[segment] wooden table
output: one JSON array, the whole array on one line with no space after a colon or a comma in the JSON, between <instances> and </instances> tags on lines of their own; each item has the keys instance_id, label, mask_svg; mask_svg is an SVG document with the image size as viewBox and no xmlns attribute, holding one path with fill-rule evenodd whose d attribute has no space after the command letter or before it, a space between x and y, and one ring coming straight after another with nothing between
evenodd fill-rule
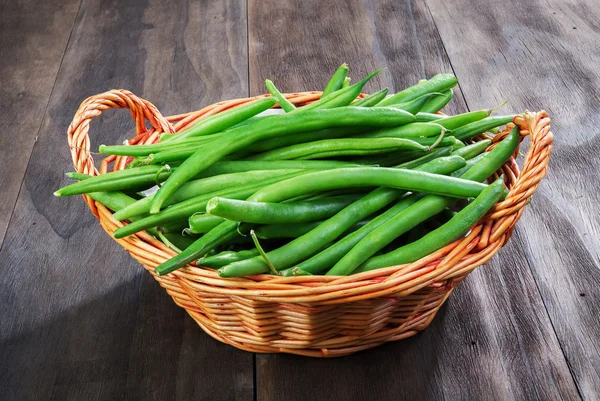
<instances>
[{"instance_id":1,"label":"wooden table","mask_svg":"<svg viewBox=\"0 0 600 401\"><path fill-rule=\"evenodd\" d=\"M288 2L280 0L174 1L27 0L0 4L0 300L0 400L252 400L401 400L571 400L600 398L600 157L600 4L596 1L455 0L363 1L308 0ZM323 360L286 355L253 355L217 342L201 331L144 270L102 231L80 197L55 199L51 192L67 182L63 172L72 170L65 132L78 105L85 97L113 88L126 88L155 104L166 115L195 110L218 100L264 93L264 78L270 78L284 91L320 89L338 65L348 61L355 79L377 68L388 67L366 87L370 91L386 86L395 91L439 72L455 72L460 82L449 114L497 105L509 98L505 112L546 109L550 114L556 139L549 174L527 208L509 244L488 265L475 271L455 292L427 330L415 337L343 358ZM91 125L94 144L119 142L131 135L132 125L127 111L107 112Z\"/></svg>"}]
</instances>

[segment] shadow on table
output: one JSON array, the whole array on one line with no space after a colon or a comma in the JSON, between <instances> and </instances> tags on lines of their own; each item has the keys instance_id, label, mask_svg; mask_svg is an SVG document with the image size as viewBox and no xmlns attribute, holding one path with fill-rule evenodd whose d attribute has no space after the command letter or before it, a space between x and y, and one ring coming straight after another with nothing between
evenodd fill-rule
<instances>
[{"instance_id":1,"label":"shadow on table","mask_svg":"<svg viewBox=\"0 0 600 401\"><path fill-rule=\"evenodd\" d=\"M0 341L0 400L118 400L187 400L191 399L226 400L237 398L251 399L253 390L253 365L252 356L215 341L204 333L147 273L143 272L130 282L114 288L101 298L78 306L61 313L47 323ZM1 325L3 338L9 330L15 332L18 328Z\"/></svg>"},{"instance_id":2,"label":"shadow on table","mask_svg":"<svg viewBox=\"0 0 600 401\"><path fill-rule=\"evenodd\" d=\"M454 386L460 386L460 378L467 375L461 355L464 349L452 349L448 346L464 345L465 349L472 343L459 338L452 332L453 324L448 318L448 308L443 306L429 327L416 336L344 357L331 359L319 358L306 358L293 355L257 355L257 392L259 400L278 400L277 394L286 394L285 400L309 400L313 399L336 400L441 400L450 393L446 387L451 380Z\"/></svg>"}]
</instances>

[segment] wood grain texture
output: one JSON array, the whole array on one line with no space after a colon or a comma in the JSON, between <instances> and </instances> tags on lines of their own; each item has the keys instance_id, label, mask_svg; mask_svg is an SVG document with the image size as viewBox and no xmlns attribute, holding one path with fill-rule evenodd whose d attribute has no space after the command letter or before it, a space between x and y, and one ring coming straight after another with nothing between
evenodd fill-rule
<instances>
[{"instance_id":1,"label":"wood grain texture","mask_svg":"<svg viewBox=\"0 0 600 401\"><path fill-rule=\"evenodd\" d=\"M600 53L597 45L600 40L600 8L597 1L526 1L512 0L505 2L455 0L451 1L427 0L439 29L469 104L476 107L509 99L509 111L546 109L550 114L555 141L549 173L516 227L530 266L578 389L584 399L596 399L600 393L600 230L600 214L598 210L600 183L597 173L600 169L599 154L600 96Z\"/></svg>"},{"instance_id":2,"label":"wood grain texture","mask_svg":"<svg viewBox=\"0 0 600 401\"><path fill-rule=\"evenodd\" d=\"M355 83L373 70L386 68L365 87L366 93L388 86L391 92L415 84L419 80L443 72L452 73L439 37L433 26L433 22L420 3L377 2L353 0L348 2L324 1L294 1L286 2L249 0L249 37L250 93L254 95L265 93L264 80L269 78L284 92L322 90L330 77L340 64L347 62L350 68L350 75ZM458 87L455 100L444 110L452 114L466 109Z\"/></svg>"},{"instance_id":3,"label":"wood grain texture","mask_svg":"<svg viewBox=\"0 0 600 401\"><path fill-rule=\"evenodd\" d=\"M0 126L2 130L0 137L0 201L0 250L21 185L29 158L35 142L49 97L76 17L79 0L56 2L28 0L16 4L6 1L0 1L0 75L2 83L0 87Z\"/></svg>"},{"instance_id":4,"label":"wood grain texture","mask_svg":"<svg viewBox=\"0 0 600 401\"><path fill-rule=\"evenodd\" d=\"M260 400L333 399L554 399L580 399L534 281L525 261L524 251L518 238L514 238L509 246L498 255L490 265L478 271L451 296L449 304L421 336L350 357L332 361L310 360L284 355L257 355L257 395ZM250 89L253 94L261 93L263 79L270 77L285 91L322 88L337 65L347 61L357 77L377 67L386 66L386 71L368 88L372 90L385 85L397 90L438 72L452 72L445 52L426 4L422 1L398 2L350 2L343 4L331 1L275 2L249 2ZM451 114L467 110L458 90L457 100L448 109Z\"/></svg>"},{"instance_id":5,"label":"wood grain texture","mask_svg":"<svg viewBox=\"0 0 600 401\"><path fill-rule=\"evenodd\" d=\"M112 88L126 88L153 102L167 114L193 110L227 97L239 97L248 95L247 76L246 10L244 1L187 3L182 1L115 1L85 0L82 4L41 128L41 134L34 149L0 257L0 396L1 400L136 400L214 400L251 399L253 394L253 356L217 342L204 333L182 309L176 306L159 285L117 244L106 235L79 197L56 199L51 194L56 188L67 183L64 172L73 170L66 139L66 130L80 102L90 95ZM90 126L94 148L102 142L117 143L133 135L133 125L128 111L107 112Z\"/></svg>"}]
</instances>

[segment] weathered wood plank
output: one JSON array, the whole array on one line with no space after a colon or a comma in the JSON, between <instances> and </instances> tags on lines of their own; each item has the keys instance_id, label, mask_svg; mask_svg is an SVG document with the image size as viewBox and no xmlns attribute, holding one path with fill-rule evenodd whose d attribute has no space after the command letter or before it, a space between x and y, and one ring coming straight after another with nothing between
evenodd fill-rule
<instances>
[{"instance_id":1,"label":"weathered wood plank","mask_svg":"<svg viewBox=\"0 0 600 401\"><path fill-rule=\"evenodd\" d=\"M529 263L562 348L583 399L595 399L600 393L600 266L600 214L598 210L600 183L597 176L600 166L597 155L600 151L598 126L600 122L600 55L597 44L600 40L600 7L596 1L506 1L451 1L427 0L465 93L469 105L476 107L509 99L508 108L513 111L546 109L552 118L555 143L549 173L517 227Z\"/></svg>"},{"instance_id":2,"label":"weathered wood plank","mask_svg":"<svg viewBox=\"0 0 600 401\"><path fill-rule=\"evenodd\" d=\"M57 199L51 195L54 190L67 182L63 174L73 169L65 133L79 103L88 96L113 88L127 88L153 102L166 114L190 111L223 98L244 96L248 94L247 75L246 7L244 1L188 3L183 1L115 1L85 0L82 4L42 125L40 138L35 146L0 258L0 342L0 400L50 399L55 400L120 399L205 400L251 399L253 395L253 359L251 355L217 342L204 333L165 293L151 277L105 234L79 197ZM133 124L127 110L106 113L91 125L93 147L102 142L117 143L132 135Z\"/></svg>"},{"instance_id":3,"label":"weathered wood plank","mask_svg":"<svg viewBox=\"0 0 600 401\"><path fill-rule=\"evenodd\" d=\"M17 3L0 1L0 75L2 82L0 86L0 126L2 130L0 137L0 201L0 249L19 192L29 158L38 133L44 112L76 17L79 0L56 2L30 0Z\"/></svg>"},{"instance_id":4,"label":"weathered wood plank","mask_svg":"<svg viewBox=\"0 0 600 401\"><path fill-rule=\"evenodd\" d=\"M476 272L461 285L429 329L417 337L338 360L315 360L283 355L257 355L257 395L260 400L286 400L323 398L338 399L538 399L550 398L579 399L578 395L532 276L527 266L519 238L514 238L509 246L488 266ZM426 6L423 1L366 3L360 2L307 1L287 3L250 1L249 6L250 87L253 94L262 93L263 80L271 77L285 92L321 88L338 64L348 62L355 72L351 75L356 79L376 67L387 66L386 70L368 89L376 89L382 86L399 89L438 72L452 72L442 44ZM449 112L466 111L459 93ZM479 78L471 84L481 84Z\"/></svg>"}]
</instances>

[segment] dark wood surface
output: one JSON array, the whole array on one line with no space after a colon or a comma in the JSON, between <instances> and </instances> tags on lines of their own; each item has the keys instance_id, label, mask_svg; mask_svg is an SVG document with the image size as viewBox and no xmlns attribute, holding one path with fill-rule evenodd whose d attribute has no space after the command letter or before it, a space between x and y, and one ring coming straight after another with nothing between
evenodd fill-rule
<instances>
[{"instance_id":1,"label":"dark wood surface","mask_svg":"<svg viewBox=\"0 0 600 401\"><path fill-rule=\"evenodd\" d=\"M576 2L434 0L394 1L199 1L116 1L84 0L55 3L34 1L0 3L1 132L0 137L0 246L0 400L186 400L435 399L594 400L600 398L600 224L598 202L600 91L600 5L591 0ZM371 90L386 86L395 91L438 72L455 72L460 84L449 114L496 105L509 98L505 111L546 109L551 115L556 139L550 173L523 216L510 243L488 265L477 270L458 287L428 329L416 337L344 358L323 360L286 355L253 355L224 345L207 336L121 248L105 235L79 197L56 199L50 194L66 181L62 174L72 168L65 131L79 103L87 96L113 88L125 88L153 102L165 115L194 110L217 100L264 93L264 78L271 78L284 92L322 88L331 72L342 62L349 62L354 80L378 67L387 67L366 89ZM108 112L92 124L93 144L120 142L130 134L132 125L127 111Z\"/></svg>"}]
</instances>

